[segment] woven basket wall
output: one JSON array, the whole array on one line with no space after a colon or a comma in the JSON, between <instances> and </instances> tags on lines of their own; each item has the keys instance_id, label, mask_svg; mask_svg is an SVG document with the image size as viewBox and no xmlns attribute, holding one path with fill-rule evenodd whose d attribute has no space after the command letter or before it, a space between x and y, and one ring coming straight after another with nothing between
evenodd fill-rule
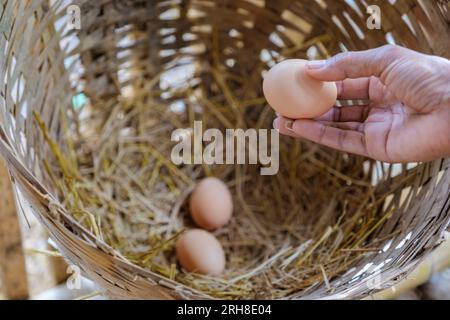
<instances>
[{"instance_id":1,"label":"woven basket wall","mask_svg":"<svg viewBox=\"0 0 450 320\"><path fill-rule=\"evenodd\" d=\"M65 126L77 125L72 98L82 91L94 107L98 106L108 113L108 103L122 99L130 87L141 92L155 93L163 104L171 105L175 98L164 96L152 81L161 71L173 68L181 57L190 57L196 68L196 81L192 86L211 82L211 67L218 62L233 76L246 79L245 85L230 85L238 99L247 101L261 97L262 72L285 57L316 58L331 56L343 50L359 50L376 47L392 42L423 52L450 58L450 9L448 1L421 0L371 1L382 9L382 30L367 30L366 1L306 0L160 0L108 0L90 1L0 0L0 78L5 79L0 86L0 153L5 158L23 206L29 206L69 261L80 267L85 275L102 286L114 298L211 298L207 293L184 286L156 271L152 271L134 264L77 221L61 203L54 184L44 168L44 160L51 158L50 150L35 120L37 113L55 142L63 146ZM319 281L306 292L293 290L287 298L362 298L378 290L389 287L402 278L441 241L450 219L450 159L430 163L399 166L400 171L391 166L381 166L384 178L375 186L374 197L384 194L378 209L379 222L368 241L383 240L392 244L386 249L367 253L344 272L325 281ZM67 6L75 3L81 7L81 30L70 30L67 26ZM345 172L347 156L337 154L333 170ZM377 288L369 287L366 282L376 276L383 280ZM62 123L60 113L66 113L70 124ZM120 79L120 72L130 70L128 79ZM249 113L262 112L260 106ZM380 266L376 274L373 266Z\"/></svg>"}]
</instances>

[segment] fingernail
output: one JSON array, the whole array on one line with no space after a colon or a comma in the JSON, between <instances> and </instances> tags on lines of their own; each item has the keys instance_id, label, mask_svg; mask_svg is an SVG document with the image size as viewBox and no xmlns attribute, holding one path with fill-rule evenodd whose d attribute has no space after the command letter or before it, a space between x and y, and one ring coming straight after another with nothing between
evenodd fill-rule
<instances>
[{"instance_id":1,"label":"fingernail","mask_svg":"<svg viewBox=\"0 0 450 320\"><path fill-rule=\"evenodd\" d=\"M273 121L273 127L274 129L278 129L277 123L278 121L277 122L278 118L275 118Z\"/></svg>"},{"instance_id":2,"label":"fingernail","mask_svg":"<svg viewBox=\"0 0 450 320\"><path fill-rule=\"evenodd\" d=\"M293 131L293 127L294 121L290 120L287 120L285 123L285 128L290 131Z\"/></svg>"},{"instance_id":3,"label":"fingernail","mask_svg":"<svg viewBox=\"0 0 450 320\"><path fill-rule=\"evenodd\" d=\"M319 69L323 68L326 64L327 61L325 60L315 60L313 61L309 61L307 64L308 69Z\"/></svg>"}]
</instances>

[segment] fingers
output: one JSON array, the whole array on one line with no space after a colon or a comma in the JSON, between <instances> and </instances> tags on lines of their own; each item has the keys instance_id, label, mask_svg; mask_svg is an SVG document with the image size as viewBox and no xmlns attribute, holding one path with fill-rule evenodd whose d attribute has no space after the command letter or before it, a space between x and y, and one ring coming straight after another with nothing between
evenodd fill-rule
<instances>
[{"instance_id":1,"label":"fingers","mask_svg":"<svg viewBox=\"0 0 450 320\"><path fill-rule=\"evenodd\" d=\"M361 78L357 79L348 79L341 81L337 81L336 84L338 91L338 99L344 100L365 99L369 99L369 94L370 78Z\"/></svg>"},{"instance_id":2,"label":"fingers","mask_svg":"<svg viewBox=\"0 0 450 320\"><path fill-rule=\"evenodd\" d=\"M354 131L364 133L365 125L364 123L358 122L343 122L337 123L335 122L317 121L327 126L340 129Z\"/></svg>"},{"instance_id":3,"label":"fingers","mask_svg":"<svg viewBox=\"0 0 450 320\"><path fill-rule=\"evenodd\" d=\"M352 106L334 107L326 113L315 120L333 122L364 122L367 118L369 114L371 109L367 104L363 106Z\"/></svg>"},{"instance_id":4,"label":"fingers","mask_svg":"<svg viewBox=\"0 0 450 320\"><path fill-rule=\"evenodd\" d=\"M283 117L279 117L274 120L273 127L278 130L281 134L295 138L299 138L299 136L292 131L292 128L293 120L288 119Z\"/></svg>"},{"instance_id":5,"label":"fingers","mask_svg":"<svg viewBox=\"0 0 450 320\"><path fill-rule=\"evenodd\" d=\"M311 120L297 120L295 121L283 118L277 118L274 123L275 128L277 129L283 134L298 138L300 137L341 151L360 155L367 156L367 151L365 137L363 132L346 130L329 126L322 122Z\"/></svg>"},{"instance_id":6,"label":"fingers","mask_svg":"<svg viewBox=\"0 0 450 320\"><path fill-rule=\"evenodd\" d=\"M308 63L307 71L310 76L323 81L340 81L348 78L352 79L363 78L367 78L372 76L380 78L389 72L390 66L398 59L412 53L412 51L399 46L387 45L378 48L364 51L340 53L328 60L318 61L312 61Z\"/></svg>"}]
</instances>

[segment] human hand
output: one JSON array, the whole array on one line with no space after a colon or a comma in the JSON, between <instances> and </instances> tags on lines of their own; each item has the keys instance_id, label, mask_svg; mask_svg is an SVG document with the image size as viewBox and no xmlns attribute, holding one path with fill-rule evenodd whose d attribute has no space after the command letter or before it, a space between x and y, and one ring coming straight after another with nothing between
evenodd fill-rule
<instances>
[{"instance_id":1,"label":"human hand","mask_svg":"<svg viewBox=\"0 0 450 320\"><path fill-rule=\"evenodd\" d=\"M303 138L343 151L361 155L389 163L422 162L430 161L450 156L450 61L443 58L423 54L397 46L389 45L366 51L342 53L326 61L313 61L309 63L307 71L310 76L322 81L336 81L339 100L366 100L366 104L331 108L329 112L314 120L293 120L280 117L275 119L274 126L280 133L294 137Z\"/></svg>"}]
</instances>

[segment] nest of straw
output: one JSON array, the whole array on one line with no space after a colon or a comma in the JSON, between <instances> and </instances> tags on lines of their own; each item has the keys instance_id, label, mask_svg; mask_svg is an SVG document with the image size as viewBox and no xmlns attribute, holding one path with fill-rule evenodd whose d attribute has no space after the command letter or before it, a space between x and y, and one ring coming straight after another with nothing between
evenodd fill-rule
<instances>
[{"instance_id":1,"label":"nest of straw","mask_svg":"<svg viewBox=\"0 0 450 320\"><path fill-rule=\"evenodd\" d=\"M273 176L261 176L259 165L174 165L169 158L174 144L170 138L174 129L192 128L194 121L201 121L205 129L270 129L274 115L261 93L262 74L273 64L287 58L327 58L344 47L354 50L383 45L385 30L368 32L364 41L352 33L348 36L329 17L334 14L341 18L343 13L356 10L342 1L281 1L276 3L260 1L131 1L122 9L123 2L105 0L101 2L79 1L84 17L82 30L56 31L53 25L42 28L29 28L28 32L42 32L43 45L32 46L27 42L20 47L31 52L72 61L69 67L27 66L46 80L47 74L63 80L60 88L38 96L31 105L44 105L43 109L29 108L26 120L20 120L21 112L11 111L19 120L14 130L2 130L1 139L19 141L8 135L26 124L26 135L37 156L24 159L26 170L17 163L14 143L1 146L19 186L31 202L65 255L81 263L89 275L100 277L121 296L150 297L136 288L154 288L155 283L144 280L151 277L174 292L187 287L201 297L233 299L322 297L333 293L348 297L357 297L390 285L405 275L439 240L449 221L448 188L450 162L442 160L431 164L389 165L334 151L306 141L280 137L280 172ZM208 277L185 272L176 261L174 246L180 235L193 225L188 213L189 196L197 180L213 175L226 182L232 192L235 210L231 223L215 233L225 249L227 260L226 272L219 277ZM445 5L424 4L408 7L378 2L394 25L403 12L410 12L410 18L425 21L425 11L434 22L446 17ZM418 28L415 35L403 28L394 36L410 47L430 52L442 50L442 44ZM25 6L21 20L35 15L37 20L49 23L65 16L65 7L61 3L53 8ZM171 72L187 65L192 67L193 74L179 82L168 81ZM45 46L45 40L55 46L61 38L67 44L74 37L78 41L74 48L67 46L56 54ZM83 103L67 104L67 96L81 92L89 98ZM377 272L382 272L381 287L373 288L364 283ZM367 19L351 14L356 25L364 26ZM97 267L92 251L103 254ZM362 12L365 6L356 0L355 6ZM34 172L37 178L27 174L26 169Z\"/></svg>"}]
</instances>

